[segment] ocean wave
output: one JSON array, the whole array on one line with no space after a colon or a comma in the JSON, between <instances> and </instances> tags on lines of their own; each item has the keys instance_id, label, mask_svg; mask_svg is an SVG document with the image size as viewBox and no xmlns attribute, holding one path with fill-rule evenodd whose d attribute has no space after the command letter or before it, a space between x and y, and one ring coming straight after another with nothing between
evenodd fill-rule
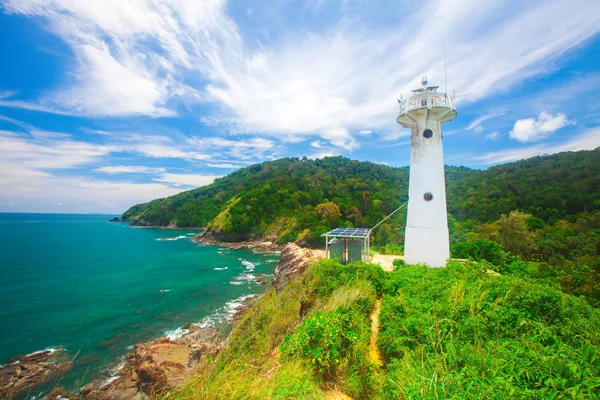
<instances>
[{"instance_id":1,"label":"ocean wave","mask_svg":"<svg viewBox=\"0 0 600 400\"><path fill-rule=\"evenodd\" d=\"M104 370L104 374L108 376L102 383L100 386L101 388L107 386L115 380L120 377L119 372L126 366L125 359L126 355L122 355L124 356L119 357L119 364L115 365ZM127 347L127 350L133 350L134 346L132 345Z\"/></svg>"},{"instance_id":2,"label":"ocean wave","mask_svg":"<svg viewBox=\"0 0 600 400\"><path fill-rule=\"evenodd\" d=\"M157 292L159 293L166 293L172 291L172 289L162 289Z\"/></svg>"},{"instance_id":3,"label":"ocean wave","mask_svg":"<svg viewBox=\"0 0 600 400\"><path fill-rule=\"evenodd\" d=\"M165 334L164 336L167 338L171 340L175 340L181 337L189 332L189 330L181 327L172 330L168 330Z\"/></svg>"},{"instance_id":4,"label":"ocean wave","mask_svg":"<svg viewBox=\"0 0 600 400\"><path fill-rule=\"evenodd\" d=\"M183 235L182 235L175 237L158 238L155 240L160 241L173 241L183 239L187 239L187 236Z\"/></svg>"},{"instance_id":5,"label":"ocean wave","mask_svg":"<svg viewBox=\"0 0 600 400\"><path fill-rule=\"evenodd\" d=\"M246 260L240 259L241 263L245 266L248 271L253 271L255 268L255 264Z\"/></svg>"},{"instance_id":6,"label":"ocean wave","mask_svg":"<svg viewBox=\"0 0 600 400\"><path fill-rule=\"evenodd\" d=\"M120 378L120 375L116 375L112 376L103 381L101 385L100 384L100 388L102 388L109 385L114 381L119 378Z\"/></svg>"},{"instance_id":7,"label":"ocean wave","mask_svg":"<svg viewBox=\"0 0 600 400\"><path fill-rule=\"evenodd\" d=\"M53 354L59 350L58 348L50 347L45 349L33 352L29 354L26 355L29 356L40 354L46 352L50 352L48 353Z\"/></svg>"},{"instance_id":8,"label":"ocean wave","mask_svg":"<svg viewBox=\"0 0 600 400\"><path fill-rule=\"evenodd\" d=\"M245 272L241 274L234 277L232 282L247 282L249 283L253 282L257 282L256 276L247 272Z\"/></svg>"},{"instance_id":9,"label":"ocean wave","mask_svg":"<svg viewBox=\"0 0 600 400\"><path fill-rule=\"evenodd\" d=\"M220 267L216 267L213 269L219 271L223 270L227 270L228 268L229 267L225 267L219 268Z\"/></svg>"},{"instance_id":10,"label":"ocean wave","mask_svg":"<svg viewBox=\"0 0 600 400\"><path fill-rule=\"evenodd\" d=\"M243 306L245 302L257 296L255 293L250 295L244 295L236 299L232 300L228 302L222 307L213 313L205 317L200 321L193 324L199 327L217 327L225 323L231 322L238 309Z\"/></svg>"},{"instance_id":11,"label":"ocean wave","mask_svg":"<svg viewBox=\"0 0 600 400\"><path fill-rule=\"evenodd\" d=\"M50 347L48 348L30 353L23 356L21 357L26 357L35 355L40 354L45 352L49 352L50 354L51 355L58 351L59 349L60 348L56 348ZM19 364L20 362L20 360L18 360L13 363L7 365ZM5 366L5 364L0 364L0 368ZM64 348L62 348L60 349L64 350Z\"/></svg>"}]
</instances>

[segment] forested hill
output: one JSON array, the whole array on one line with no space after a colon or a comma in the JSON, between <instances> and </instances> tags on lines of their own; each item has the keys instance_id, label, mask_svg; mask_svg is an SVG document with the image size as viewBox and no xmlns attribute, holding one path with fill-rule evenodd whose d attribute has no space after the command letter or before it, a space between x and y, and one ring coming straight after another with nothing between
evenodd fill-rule
<instances>
[{"instance_id":1,"label":"forested hill","mask_svg":"<svg viewBox=\"0 0 600 400\"><path fill-rule=\"evenodd\" d=\"M187 227L194 226L205 226L219 239L233 241L252 238L272 238L280 242L293 241L314 242L322 233L335 226L371 227L407 200L409 169L405 167L396 168L338 157L329 157L318 160L287 158L255 165L237 171L216 181L210 185L132 207L122 215L124 219L138 225ZM552 222L571 214L600 209L600 148L592 151L571 152L533 158L480 171L462 167L446 166L448 211L457 221L489 222L513 210L525 211L547 222ZM404 214L400 212L396 224L403 223Z\"/></svg>"}]
</instances>

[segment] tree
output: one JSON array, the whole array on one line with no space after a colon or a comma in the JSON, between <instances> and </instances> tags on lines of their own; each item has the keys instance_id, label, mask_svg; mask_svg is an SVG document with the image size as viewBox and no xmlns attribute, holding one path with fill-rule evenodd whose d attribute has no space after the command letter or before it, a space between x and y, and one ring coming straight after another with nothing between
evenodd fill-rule
<instances>
[{"instance_id":1,"label":"tree","mask_svg":"<svg viewBox=\"0 0 600 400\"><path fill-rule=\"evenodd\" d=\"M503 214L497 222L498 228L498 237L497 241L509 252L516 255L520 255L529 260L534 249L535 239L535 234L530 232L527 221L532 215L517 211L512 211L507 215Z\"/></svg>"},{"instance_id":2,"label":"tree","mask_svg":"<svg viewBox=\"0 0 600 400\"><path fill-rule=\"evenodd\" d=\"M321 216L321 218L328 221L330 225L334 223L342 215L338 206L338 205L332 202L327 202L316 205L316 209L317 213Z\"/></svg>"}]
</instances>

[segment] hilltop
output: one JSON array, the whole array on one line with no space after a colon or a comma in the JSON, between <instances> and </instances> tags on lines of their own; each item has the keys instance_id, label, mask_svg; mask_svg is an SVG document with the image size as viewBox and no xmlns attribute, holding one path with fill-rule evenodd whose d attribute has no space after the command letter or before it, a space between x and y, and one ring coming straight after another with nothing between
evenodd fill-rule
<instances>
[{"instance_id":1,"label":"hilltop","mask_svg":"<svg viewBox=\"0 0 600 400\"><path fill-rule=\"evenodd\" d=\"M254 165L236 171L206 186L169 197L133 206L123 214L123 219L135 225L170 227L206 227L212 237L218 240L235 241L254 239L266 239L282 243L294 241L304 244L316 244L320 235L335 226L371 227L407 200L409 167L396 168L339 157L329 157L315 160L304 158L286 158ZM482 170L450 166L446 167L448 211L456 222L479 224L488 223L513 210L522 210L549 224L567 216L600 209L600 148L592 151L569 152L533 158ZM392 233L390 225L382 227L374 243L402 242L402 232ZM401 212L395 221L396 226L403 226L403 216Z\"/></svg>"},{"instance_id":2,"label":"hilltop","mask_svg":"<svg viewBox=\"0 0 600 400\"><path fill-rule=\"evenodd\" d=\"M362 263L342 265L332 260L321 260L280 290L271 289L256 303L229 337L227 347L216 357L206 359L197 366L196 376L182 388L167 393L166 399L301 398L306 399L343 398L366 399L433 398L501 399L506 398L592 398L600 386L600 344L597 333L600 328L600 313L582 299L564 293L549 283L524 274L491 274L485 271L490 264L449 262L446 268L430 269L420 266L407 266L385 274L379 266ZM375 315L378 315L379 327L373 328Z\"/></svg>"}]
</instances>

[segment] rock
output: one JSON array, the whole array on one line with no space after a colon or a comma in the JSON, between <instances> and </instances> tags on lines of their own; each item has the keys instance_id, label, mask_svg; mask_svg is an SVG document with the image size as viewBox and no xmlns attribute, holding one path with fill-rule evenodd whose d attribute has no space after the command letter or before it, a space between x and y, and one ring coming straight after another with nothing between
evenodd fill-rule
<instances>
[{"instance_id":1,"label":"rock","mask_svg":"<svg viewBox=\"0 0 600 400\"><path fill-rule=\"evenodd\" d=\"M314 300L312 299L304 299L300 301L300 306L299 315L300 319L303 319L314 304Z\"/></svg>"},{"instance_id":2,"label":"rock","mask_svg":"<svg viewBox=\"0 0 600 400\"><path fill-rule=\"evenodd\" d=\"M164 337L144 344L138 343L126 357L124 365L117 373L117 377L104 382L98 381L88 385L81 390L81 398L87 400L144 398L162 394L167 390L181 387L187 380L193 376L195 364L210 354L216 355L223 349L224 345L217 329L210 327L199 327L189 323L186 327L190 332L177 339L173 340Z\"/></svg>"},{"instance_id":3,"label":"rock","mask_svg":"<svg viewBox=\"0 0 600 400\"><path fill-rule=\"evenodd\" d=\"M138 370L139 386L142 391L148 395L158 394L168 389L169 387L165 370L156 364L147 364L149 365L144 365Z\"/></svg>"},{"instance_id":4,"label":"rock","mask_svg":"<svg viewBox=\"0 0 600 400\"><path fill-rule=\"evenodd\" d=\"M115 217L111 219L110 218L109 222L124 222L122 218L120 217Z\"/></svg>"},{"instance_id":5,"label":"rock","mask_svg":"<svg viewBox=\"0 0 600 400\"><path fill-rule=\"evenodd\" d=\"M76 396L72 394L63 387L62 386L52 390L52 391L45 396L44 397L45 400L75 400L79 399L79 396Z\"/></svg>"},{"instance_id":6,"label":"rock","mask_svg":"<svg viewBox=\"0 0 600 400\"><path fill-rule=\"evenodd\" d=\"M62 350L45 350L7 360L6 364L0 367L0 398L5 398L20 397L45 382L51 379L59 376L71 367L71 363L62 358Z\"/></svg>"},{"instance_id":7,"label":"rock","mask_svg":"<svg viewBox=\"0 0 600 400\"><path fill-rule=\"evenodd\" d=\"M205 231L191 238L192 241L205 244L225 247L233 251L246 249L250 249L259 253L268 253L279 252L283 248L272 241L250 240L246 240L243 238L224 238L215 236L211 231Z\"/></svg>"},{"instance_id":8,"label":"rock","mask_svg":"<svg viewBox=\"0 0 600 400\"><path fill-rule=\"evenodd\" d=\"M301 248L293 243L288 243L281 252L279 264L275 270L275 274L273 282L277 294L279 294L287 282L297 278L303 274L314 261L316 261L317 257L310 249Z\"/></svg>"},{"instance_id":9,"label":"rock","mask_svg":"<svg viewBox=\"0 0 600 400\"><path fill-rule=\"evenodd\" d=\"M254 274L254 276L257 282L262 285L267 285L271 283L270 278L269 280L268 276L258 273L256 274Z\"/></svg>"}]
</instances>

